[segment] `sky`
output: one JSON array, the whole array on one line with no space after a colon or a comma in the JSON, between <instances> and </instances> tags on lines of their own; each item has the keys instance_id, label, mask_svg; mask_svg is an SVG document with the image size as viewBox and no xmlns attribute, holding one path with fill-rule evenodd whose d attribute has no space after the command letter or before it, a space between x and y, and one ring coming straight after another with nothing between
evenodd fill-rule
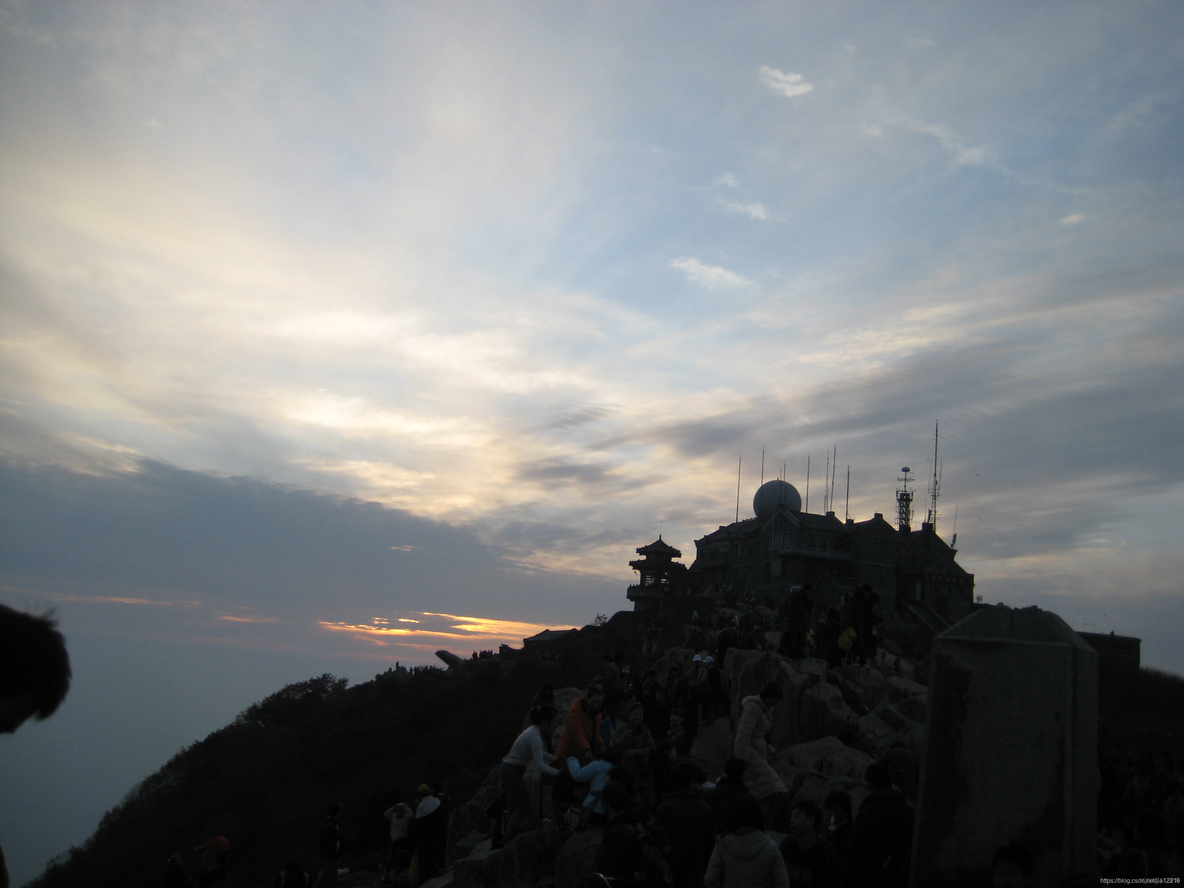
<instances>
[{"instance_id":1,"label":"sky","mask_svg":"<svg viewBox=\"0 0 1184 888\"><path fill-rule=\"evenodd\" d=\"M749 510L759 480L785 476L821 511L828 458L837 480L826 505L857 520L893 513L901 466L912 468L922 509L939 427L939 527L985 600L1053 609L1077 629L1141 636L1144 664L1184 674L1181 519L1184 514L1184 163L1184 7L1170 3L224 3L4 2L0 15L0 603L57 614L74 660L75 685L58 715L0 740L0 835L17 885L92 832L103 812L173 754L285 684L328 672L361 682L395 664L429 664L440 647L464 654L624 609L635 549L661 536L693 560L695 540Z\"/></svg>"}]
</instances>

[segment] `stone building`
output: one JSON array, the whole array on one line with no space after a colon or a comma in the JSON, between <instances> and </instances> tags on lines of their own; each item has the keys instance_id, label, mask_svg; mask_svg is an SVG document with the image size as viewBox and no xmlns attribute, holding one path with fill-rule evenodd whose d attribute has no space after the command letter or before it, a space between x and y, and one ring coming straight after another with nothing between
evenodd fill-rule
<instances>
[{"instance_id":1,"label":"stone building","mask_svg":"<svg viewBox=\"0 0 1184 888\"><path fill-rule=\"evenodd\" d=\"M793 485L779 479L762 484L753 498L753 516L719 528L696 541L696 557L688 572L690 592L724 599L754 599L771 604L779 603L793 586L811 583L820 606L843 605L857 585L869 584L880 597L879 609L886 621L912 626L929 637L970 614L974 593L974 577L955 562L956 553L927 522L918 530L894 528L879 512L866 521L839 520L834 513L816 514L803 511L801 496Z\"/></svg>"}]
</instances>

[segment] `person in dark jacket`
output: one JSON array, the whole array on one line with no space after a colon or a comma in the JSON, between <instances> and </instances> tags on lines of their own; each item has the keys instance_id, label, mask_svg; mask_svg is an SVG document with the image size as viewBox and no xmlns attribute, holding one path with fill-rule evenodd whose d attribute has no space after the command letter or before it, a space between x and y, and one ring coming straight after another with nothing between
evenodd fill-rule
<instances>
[{"instance_id":1,"label":"person in dark jacket","mask_svg":"<svg viewBox=\"0 0 1184 888\"><path fill-rule=\"evenodd\" d=\"M607 821L593 865L593 871L611 879L632 880L637 873L641 863L641 843L636 827L636 820L631 811L628 792L622 784L610 781L604 788L601 798L605 809Z\"/></svg>"},{"instance_id":2,"label":"person in dark jacket","mask_svg":"<svg viewBox=\"0 0 1184 888\"><path fill-rule=\"evenodd\" d=\"M654 820L657 831L671 865L675 888L703 888L705 871L715 842L715 817L711 807L704 799L699 787L702 775L697 765L689 761L681 761L672 766L670 778L672 790L659 804L655 812Z\"/></svg>"},{"instance_id":3,"label":"person in dark jacket","mask_svg":"<svg viewBox=\"0 0 1184 888\"><path fill-rule=\"evenodd\" d=\"M839 859L833 848L821 840L819 834L821 811L813 802L803 799L793 805L789 822L790 832L782 842L779 849L786 864L791 886L795 888L841 888Z\"/></svg>"},{"instance_id":4,"label":"person in dark jacket","mask_svg":"<svg viewBox=\"0 0 1184 888\"><path fill-rule=\"evenodd\" d=\"M331 803L328 808L327 816L322 826L318 846L318 855L320 862L320 869L316 884L318 888L327 888L335 884L342 850L342 840L339 816L342 807L341 803Z\"/></svg>"},{"instance_id":5,"label":"person in dark jacket","mask_svg":"<svg viewBox=\"0 0 1184 888\"><path fill-rule=\"evenodd\" d=\"M704 798L714 812L717 835L731 832L735 827L733 810L736 800L747 792L743 778L747 765L746 761L733 756L726 760L724 767L724 774L716 783L714 787L705 793Z\"/></svg>"},{"instance_id":6,"label":"person in dark jacket","mask_svg":"<svg viewBox=\"0 0 1184 888\"><path fill-rule=\"evenodd\" d=\"M888 769L882 762L872 762L865 772L865 780L871 791L860 807L851 836L848 883L854 888L904 888L907 882L913 831L914 809L899 789L894 786Z\"/></svg>"},{"instance_id":7,"label":"person in dark jacket","mask_svg":"<svg viewBox=\"0 0 1184 888\"><path fill-rule=\"evenodd\" d=\"M419 881L423 882L434 876L444 863L448 824L446 807L440 797L425 783L418 787L417 794L418 798L412 830L418 862Z\"/></svg>"}]
</instances>

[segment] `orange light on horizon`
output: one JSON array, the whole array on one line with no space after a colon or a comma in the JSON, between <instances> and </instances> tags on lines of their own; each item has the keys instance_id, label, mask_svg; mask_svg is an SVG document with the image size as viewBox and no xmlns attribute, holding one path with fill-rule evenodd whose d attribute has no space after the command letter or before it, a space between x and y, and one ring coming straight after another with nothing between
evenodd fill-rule
<instances>
[{"instance_id":1,"label":"orange light on horizon","mask_svg":"<svg viewBox=\"0 0 1184 888\"><path fill-rule=\"evenodd\" d=\"M440 618L449 622L446 627L434 628L418 625L414 628L391 626L384 618L377 618L370 623L360 624L319 620L318 625L329 631L351 633L360 640L378 644L390 644L427 649L423 644L416 645L412 640L431 640L441 642L464 642L465 648L474 644L487 647L492 644L520 644L523 639L545 630L548 626L526 622L500 620L487 618L424 612L422 616ZM421 621L405 618L396 618L399 623L420 624Z\"/></svg>"}]
</instances>

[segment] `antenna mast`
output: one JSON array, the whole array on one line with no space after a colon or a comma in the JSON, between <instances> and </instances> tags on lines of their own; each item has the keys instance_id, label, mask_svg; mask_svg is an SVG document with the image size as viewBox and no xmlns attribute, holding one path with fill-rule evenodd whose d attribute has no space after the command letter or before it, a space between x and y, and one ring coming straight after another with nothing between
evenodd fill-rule
<instances>
[{"instance_id":1,"label":"antenna mast","mask_svg":"<svg viewBox=\"0 0 1184 888\"><path fill-rule=\"evenodd\" d=\"M824 479L824 507L823 514L830 510L829 501L829 489L831 472L830 467L830 451L827 451L827 461L825 466Z\"/></svg>"},{"instance_id":2,"label":"antenna mast","mask_svg":"<svg viewBox=\"0 0 1184 888\"><path fill-rule=\"evenodd\" d=\"M834 458L831 464L830 487L830 511L834 511L834 501L835 473L837 470L837 443L834 446Z\"/></svg>"},{"instance_id":3,"label":"antenna mast","mask_svg":"<svg viewBox=\"0 0 1184 888\"><path fill-rule=\"evenodd\" d=\"M937 528L939 490L940 486L940 473L938 455L938 423L935 421L935 444L934 449L933 472L929 488L930 507L927 518L927 522L935 533Z\"/></svg>"},{"instance_id":4,"label":"antenna mast","mask_svg":"<svg viewBox=\"0 0 1184 888\"><path fill-rule=\"evenodd\" d=\"M742 458L742 451L738 458L737 494L736 497L736 516L735 521L738 522L740 495L741 476Z\"/></svg>"},{"instance_id":5,"label":"antenna mast","mask_svg":"<svg viewBox=\"0 0 1184 888\"><path fill-rule=\"evenodd\" d=\"M805 498L804 511L808 514L810 473L810 454L808 454L807 464L806 485L806 494Z\"/></svg>"},{"instance_id":6,"label":"antenna mast","mask_svg":"<svg viewBox=\"0 0 1184 888\"><path fill-rule=\"evenodd\" d=\"M901 469L903 477L897 479L903 486L897 489L898 519L898 528L900 532L905 533L911 532L912 509L913 491L908 489L910 467L906 466Z\"/></svg>"}]
</instances>

